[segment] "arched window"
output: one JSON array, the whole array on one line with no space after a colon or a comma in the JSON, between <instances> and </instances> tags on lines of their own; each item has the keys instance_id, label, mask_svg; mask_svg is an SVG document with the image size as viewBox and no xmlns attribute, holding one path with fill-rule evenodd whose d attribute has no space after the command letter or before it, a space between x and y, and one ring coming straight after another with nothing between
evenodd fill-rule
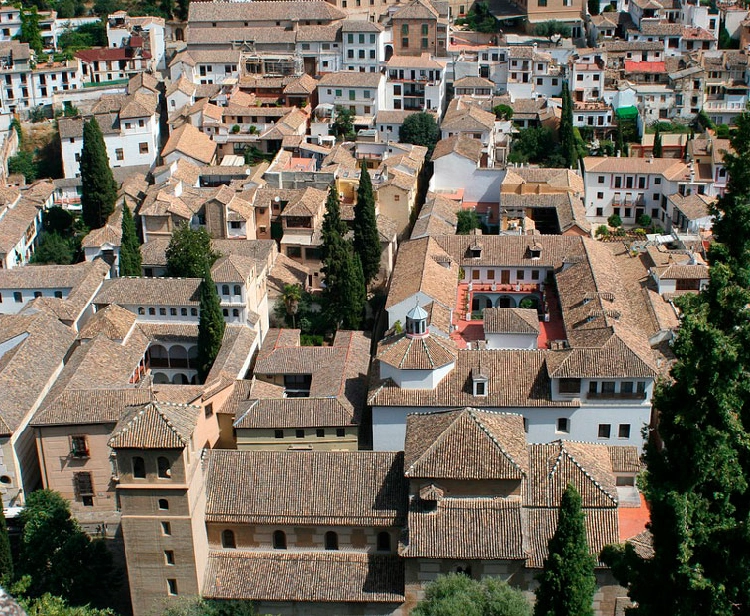
<instances>
[{"instance_id":1,"label":"arched window","mask_svg":"<svg viewBox=\"0 0 750 616\"><path fill-rule=\"evenodd\" d=\"M133 474L134 478L146 478L145 462L143 457L139 456L134 456L132 460Z\"/></svg>"},{"instance_id":2,"label":"arched window","mask_svg":"<svg viewBox=\"0 0 750 616\"><path fill-rule=\"evenodd\" d=\"M325 532L324 542L325 540L325 550L339 550L338 541L338 537L337 533L332 531Z\"/></svg>"},{"instance_id":3,"label":"arched window","mask_svg":"<svg viewBox=\"0 0 750 616\"><path fill-rule=\"evenodd\" d=\"M161 510L169 510L169 503L167 499L162 498L158 500L158 508Z\"/></svg>"},{"instance_id":4,"label":"arched window","mask_svg":"<svg viewBox=\"0 0 750 616\"><path fill-rule=\"evenodd\" d=\"M239 318L239 310L237 309L233 309L232 313L234 318Z\"/></svg>"},{"instance_id":5,"label":"arched window","mask_svg":"<svg viewBox=\"0 0 750 616\"><path fill-rule=\"evenodd\" d=\"M230 294L229 291L229 285L222 285L222 295L227 296Z\"/></svg>"},{"instance_id":6,"label":"arched window","mask_svg":"<svg viewBox=\"0 0 750 616\"><path fill-rule=\"evenodd\" d=\"M149 309L148 307L148 314L151 316L155 316L156 312L155 308L154 307L150 307Z\"/></svg>"},{"instance_id":7,"label":"arched window","mask_svg":"<svg viewBox=\"0 0 750 616\"><path fill-rule=\"evenodd\" d=\"M160 478L171 478L171 470L169 461L165 456L161 456L157 458L158 476Z\"/></svg>"},{"instance_id":8,"label":"arched window","mask_svg":"<svg viewBox=\"0 0 750 616\"><path fill-rule=\"evenodd\" d=\"M387 532L384 531L377 534L377 551L382 552L391 552L391 535Z\"/></svg>"},{"instance_id":9,"label":"arched window","mask_svg":"<svg viewBox=\"0 0 750 616\"><path fill-rule=\"evenodd\" d=\"M273 548L279 550L287 550L287 542L285 532L278 530L273 532Z\"/></svg>"},{"instance_id":10,"label":"arched window","mask_svg":"<svg viewBox=\"0 0 750 616\"><path fill-rule=\"evenodd\" d=\"M221 539L223 548L232 549L236 549L236 544L234 531L228 529L222 530L222 535Z\"/></svg>"},{"instance_id":11,"label":"arched window","mask_svg":"<svg viewBox=\"0 0 750 616\"><path fill-rule=\"evenodd\" d=\"M191 316L198 316L198 310L195 308L191 308L190 310Z\"/></svg>"}]
</instances>

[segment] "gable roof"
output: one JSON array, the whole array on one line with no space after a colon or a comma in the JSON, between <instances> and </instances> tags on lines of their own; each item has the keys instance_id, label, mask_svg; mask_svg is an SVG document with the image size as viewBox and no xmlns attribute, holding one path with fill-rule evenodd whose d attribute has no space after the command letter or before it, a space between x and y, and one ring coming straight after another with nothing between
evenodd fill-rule
<instances>
[{"instance_id":1,"label":"gable roof","mask_svg":"<svg viewBox=\"0 0 750 616\"><path fill-rule=\"evenodd\" d=\"M451 340L433 336L411 338L403 334L382 340L378 346L377 358L381 361L402 370L432 370L447 365L456 361L456 346Z\"/></svg>"},{"instance_id":2,"label":"gable roof","mask_svg":"<svg viewBox=\"0 0 750 616\"><path fill-rule=\"evenodd\" d=\"M538 311L534 309L508 308L488 308L484 310L483 317L484 332L487 334L505 334L509 333L528 334L538 334L540 330Z\"/></svg>"},{"instance_id":3,"label":"gable roof","mask_svg":"<svg viewBox=\"0 0 750 616\"><path fill-rule=\"evenodd\" d=\"M159 449L181 449L188 446L199 415L202 411L201 407L190 405L151 401L146 404L128 407L123 416L117 424L109 441L110 448Z\"/></svg>"},{"instance_id":4,"label":"gable roof","mask_svg":"<svg viewBox=\"0 0 750 616\"><path fill-rule=\"evenodd\" d=\"M482 145L481 141L462 133L441 140L437 143L433 152L432 157L433 161L453 153L478 163L482 156Z\"/></svg>"},{"instance_id":5,"label":"gable roof","mask_svg":"<svg viewBox=\"0 0 750 616\"><path fill-rule=\"evenodd\" d=\"M405 476L412 478L455 479L521 479L528 473L526 442L522 415L517 415L484 411L474 408L465 408L460 410L422 414L412 414L407 417L405 452Z\"/></svg>"},{"instance_id":6,"label":"gable roof","mask_svg":"<svg viewBox=\"0 0 750 616\"><path fill-rule=\"evenodd\" d=\"M405 523L408 485L403 473L403 453L358 451L340 452L310 451L254 451L212 450L207 454L206 521L245 524L393 526ZM346 478L346 482L331 481L332 477Z\"/></svg>"}]
</instances>

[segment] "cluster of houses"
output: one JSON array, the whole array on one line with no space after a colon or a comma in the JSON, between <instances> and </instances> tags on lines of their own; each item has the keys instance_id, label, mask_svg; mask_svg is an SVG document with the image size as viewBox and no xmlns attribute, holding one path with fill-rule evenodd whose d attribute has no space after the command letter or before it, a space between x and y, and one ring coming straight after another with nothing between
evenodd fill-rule
<instances>
[{"instance_id":1,"label":"cluster of houses","mask_svg":"<svg viewBox=\"0 0 750 616\"><path fill-rule=\"evenodd\" d=\"M146 616L163 603L185 596L254 601L259 611L277 614L361 614L405 616L424 595L425 585L442 573L501 577L532 597L565 487L572 482L581 494L589 546L596 556L606 544L628 542L645 558L652 554L646 505L637 488L642 448L656 424L651 400L656 382L669 373L679 314L673 299L706 286L713 205L728 187L724 158L732 145L712 129L662 135L661 156L654 156L653 121L687 123L702 111L716 124L730 124L745 108L749 80L746 49L718 49L720 28L744 42L750 29L746 8L653 0L601 3L596 15L580 0L493 3L490 10L508 29L491 34L472 32L459 22L474 8L461 0L269 0L261 2L192 2L186 22L114 13L106 19L107 47L79 51L66 62L43 61L19 40L20 8L0 7L0 391L0 494L4 507L21 507L28 492L44 487L61 493L85 528L122 537L134 615ZM362 172L371 176L382 258L375 286L385 298L375 331L333 331L319 347L277 317L288 284L316 297L326 286L320 247L327 194L337 191L343 220L351 226ZM81 241L82 262L71 265L31 265L49 207L80 210L82 125L95 118L119 189L115 212ZM227 326L219 353L205 380L198 373L199 279L167 277L167 248L175 229L206 229L218 258L210 269ZM508 162L514 140L523 128L559 126L564 82L571 90L574 123L592 152L628 120L643 134L628 152L583 157L576 169L548 168ZM64 179L27 182L7 174L7 160L19 146L10 114L21 117L39 107L69 111L57 120ZM135 214L141 244L142 276L119 277L123 207ZM598 562L596 616L620 615L629 604L627 590ZM440 124L435 148L400 142L401 126L417 112L426 112ZM53 52L65 25L53 13L41 15L45 48ZM571 27L571 37L533 35L535 26L552 19ZM627 228L653 227L623 235L601 234L615 214ZM351 113L351 132L336 135L343 108ZM480 228L461 229L465 211L473 211Z\"/></svg>"}]
</instances>

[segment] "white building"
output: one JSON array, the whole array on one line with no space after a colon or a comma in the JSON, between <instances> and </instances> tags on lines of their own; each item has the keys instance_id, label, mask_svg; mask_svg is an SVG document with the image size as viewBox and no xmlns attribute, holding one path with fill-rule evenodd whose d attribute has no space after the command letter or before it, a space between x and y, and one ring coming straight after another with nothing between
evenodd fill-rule
<instances>
[{"instance_id":1,"label":"white building","mask_svg":"<svg viewBox=\"0 0 750 616\"><path fill-rule=\"evenodd\" d=\"M140 91L125 96L119 95L104 95L92 108L91 117L61 118L58 123L61 141L64 176L70 178L80 176L79 164L81 151L83 144L83 126L85 121L92 117L96 119L102 131L111 167L149 167L153 166L159 153L160 131L158 108L158 97L152 93Z\"/></svg>"},{"instance_id":2,"label":"white building","mask_svg":"<svg viewBox=\"0 0 750 616\"><path fill-rule=\"evenodd\" d=\"M54 184L50 181L39 180L30 186L20 190L12 186L6 187L0 187L0 269L9 269L24 265L30 261L38 241L38 237L42 227L42 212L52 206L54 201Z\"/></svg>"},{"instance_id":3,"label":"white building","mask_svg":"<svg viewBox=\"0 0 750 616\"><path fill-rule=\"evenodd\" d=\"M386 64L387 78L385 98L385 109L394 110L414 110L418 111L435 110L438 114L442 114L445 102L445 65L425 54L420 57L406 56L393 56Z\"/></svg>"},{"instance_id":4,"label":"white building","mask_svg":"<svg viewBox=\"0 0 750 616\"><path fill-rule=\"evenodd\" d=\"M349 71L325 74L318 83L318 98L320 103L343 107L352 111L361 118L369 118L373 120L378 111L384 107L386 84L385 77L380 73L364 73Z\"/></svg>"},{"instance_id":5,"label":"white building","mask_svg":"<svg viewBox=\"0 0 750 616\"><path fill-rule=\"evenodd\" d=\"M153 71L166 69L165 22L163 18L150 16L136 17L131 17L124 11L118 11L108 16L106 27L108 47L113 48L125 48L129 46L133 46L130 40L133 36L143 38L145 49L151 53L151 62L150 67Z\"/></svg>"},{"instance_id":6,"label":"white building","mask_svg":"<svg viewBox=\"0 0 750 616\"><path fill-rule=\"evenodd\" d=\"M364 72L377 72L380 65L384 60L385 36L383 27L367 20L357 20L349 19L341 22L342 54L342 66L344 70Z\"/></svg>"}]
</instances>

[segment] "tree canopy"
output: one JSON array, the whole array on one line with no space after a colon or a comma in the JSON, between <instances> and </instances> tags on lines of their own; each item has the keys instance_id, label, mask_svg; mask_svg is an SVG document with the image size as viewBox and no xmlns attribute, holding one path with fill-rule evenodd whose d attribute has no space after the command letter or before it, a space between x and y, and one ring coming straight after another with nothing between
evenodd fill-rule
<instances>
[{"instance_id":1,"label":"tree canopy","mask_svg":"<svg viewBox=\"0 0 750 616\"><path fill-rule=\"evenodd\" d=\"M533 163L549 167L566 167L566 161L560 150L560 146L556 138L555 132L551 127L541 126L521 129L512 141L511 152L508 157L508 162L519 163Z\"/></svg>"},{"instance_id":2,"label":"tree canopy","mask_svg":"<svg viewBox=\"0 0 750 616\"><path fill-rule=\"evenodd\" d=\"M354 135L354 129L353 120L355 115L354 111L342 106L337 106L334 120L332 128L334 133L336 136L345 137Z\"/></svg>"},{"instance_id":3,"label":"tree canopy","mask_svg":"<svg viewBox=\"0 0 750 616\"><path fill-rule=\"evenodd\" d=\"M426 112L419 112L408 116L404 121L399 132L399 142L423 146L428 148L428 153L431 154L440 136L440 129L433 115Z\"/></svg>"},{"instance_id":4,"label":"tree canopy","mask_svg":"<svg viewBox=\"0 0 750 616\"><path fill-rule=\"evenodd\" d=\"M206 262L210 268L220 255L212 249L210 236L204 228L193 229L189 224L181 224L173 233L166 251L167 269L167 276L175 277L203 278Z\"/></svg>"},{"instance_id":5,"label":"tree canopy","mask_svg":"<svg viewBox=\"0 0 750 616\"><path fill-rule=\"evenodd\" d=\"M52 264L67 265L73 262L75 255L75 250L70 241L56 232L44 233L32 257L31 262L35 264Z\"/></svg>"},{"instance_id":6,"label":"tree canopy","mask_svg":"<svg viewBox=\"0 0 750 616\"><path fill-rule=\"evenodd\" d=\"M141 276L141 271L142 257L134 220L131 212L127 204L123 203L123 210L121 226L122 235L119 258L119 266L120 276Z\"/></svg>"},{"instance_id":7,"label":"tree canopy","mask_svg":"<svg viewBox=\"0 0 750 616\"><path fill-rule=\"evenodd\" d=\"M746 112L737 118L737 131L731 140L732 149L723 155L728 178L728 190L713 207L715 243L709 249L709 286L699 294L681 297L678 302L682 314L681 325L672 348L677 360L671 370L672 380L658 386L653 403L658 412L658 431L663 446L652 440L646 451L647 470L642 486L650 508L654 555L650 560L640 557L631 546L606 549L603 556L621 582L629 587L629 597L639 605L628 612L638 616L690 616L698 614L717 616L735 616L750 611L750 483L750 381L747 376L750 365L750 321L747 314L750 303L750 117Z\"/></svg>"},{"instance_id":8,"label":"tree canopy","mask_svg":"<svg viewBox=\"0 0 750 616\"><path fill-rule=\"evenodd\" d=\"M581 508L581 497L573 485L568 485L562 497L559 509L557 528L548 545L548 555L544 563L544 568L538 579L540 584L536 592L536 600L534 616L593 616L593 601L596 588L596 579L594 574L595 558L591 555L587 541L584 514Z\"/></svg>"},{"instance_id":9,"label":"tree canopy","mask_svg":"<svg viewBox=\"0 0 750 616\"><path fill-rule=\"evenodd\" d=\"M481 222L479 217L475 210L466 210L462 209L457 212L457 220L456 235L468 235L472 230L481 228Z\"/></svg>"},{"instance_id":10,"label":"tree canopy","mask_svg":"<svg viewBox=\"0 0 750 616\"><path fill-rule=\"evenodd\" d=\"M529 603L521 592L512 588L505 582L499 579L485 578L481 582L462 574L449 574L438 578L426 586L424 599L420 601L411 613L412 616L531 616L531 608Z\"/></svg>"},{"instance_id":11,"label":"tree canopy","mask_svg":"<svg viewBox=\"0 0 750 616\"><path fill-rule=\"evenodd\" d=\"M357 192L357 199L354 209L354 221L353 225L354 235L354 251L360 256L365 285L369 284L377 275L380 269L381 255L380 236L377 226L377 221L375 207L375 200L370 176L364 161L361 168L359 184Z\"/></svg>"},{"instance_id":12,"label":"tree canopy","mask_svg":"<svg viewBox=\"0 0 750 616\"><path fill-rule=\"evenodd\" d=\"M655 158L661 158L663 154L662 141L661 135L660 124L657 124L654 136L653 146L652 153Z\"/></svg>"},{"instance_id":13,"label":"tree canopy","mask_svg":"<svg viewBox=\"0 0 750 616\"><path fill-rule=\"evenodd\" d=\"M562 90L562 110L559 131L560 150L565 162L565 166L576 170L578 161L577 139L574 131L573 118L573 105L568 86L567 81L563 81Z\"/></svg>"},{"instance_id":14,"label":"tree canopy","mask_svg":"<svg viewBox=\"0 0 750 616\"><path fill-rule=\"evenodd\" d=\"M39 490L26 495L26 504L20 515L22 534L18 560L15 567L17 574L30 576L30 584L27 591L28 597L35 598L48 593L61 597L73 605L91 604L98 607L106 606L112 591L120 582L113 566L111 554L102 540L92 540L81 529L71 514L68 503L59 493L49 490Z\"/></svg>"},{"instance_id":15,"label":"tree canopy","mask_svg":"<svg viewBox=\"0 0 750 616\"><path fill-rule=\"evenodd\" d=\"M92 118L83 124L83 143L80 161L80 169L82 190L81 201L83 218L86 225L93 230L102 227L114 210L117 194L117 186L114 180L101 130L96 119Z\"/></svg>"},{"instance_id":16,"label":"tree canopy","mask_svg":"<svg viewBox=\"0 0 750 616\"><path fill-rule=\"evenodd\" d=\"M21 28L18 36L18 40L23 43L27 43L32 50L39 54L43 53L44 46L39 23L39 15L36 6L32 6L21 10Z\"/></svg>"}]
</instances>

